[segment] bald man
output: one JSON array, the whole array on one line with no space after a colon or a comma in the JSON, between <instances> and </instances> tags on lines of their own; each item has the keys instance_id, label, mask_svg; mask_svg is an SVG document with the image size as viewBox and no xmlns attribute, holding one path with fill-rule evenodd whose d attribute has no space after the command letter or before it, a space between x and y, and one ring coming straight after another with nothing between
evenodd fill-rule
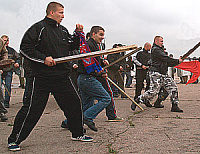
<instances>
[{"instance_id":1,"label":"bald man","mask_svg":"<svg viewBox=\"0 0 200 154\"><path fill-rule=\"evenodd\" d=\"M138 52L136 56L136 58L141 64L142 62L142 66L140 66L136 65L136 82L135 97L134 96L135 100L139 95L141 95L142 88L144 87L144 80L146 80L146 85L145 90L146 92L149 88L150 81L148 76L147 75L148 67L147 69L148 62L150 59L150 55L149 51L151 50L151 44L147 42L144 45L143 51ZM144 104L148 107L152 107L153 106L149 103Z\"/></svg>"}]
</instances>

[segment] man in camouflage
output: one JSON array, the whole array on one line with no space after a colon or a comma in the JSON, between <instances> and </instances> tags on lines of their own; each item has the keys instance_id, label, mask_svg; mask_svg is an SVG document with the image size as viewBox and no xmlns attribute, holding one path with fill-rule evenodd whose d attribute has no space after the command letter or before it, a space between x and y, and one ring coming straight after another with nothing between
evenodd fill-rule
<instances>
[{"instance_id":1,"label":"man in camouflage","mask_svg":"<svg viewBox=\"0 0 200 154\"><path fill-rule=\"evenodd\" d=\"M137 102L140 103L140 102L145 104L145 102L152 100L159 92L161 87L163 86L166 91L170 94L170 97L172 104L171 112L184 112L178 106L178 101L179 103L178 96L178 92L177 87L172 77L170 77L167 73L168 67L172 67L179 64L184 60L180 59L182 58L176 59L171 58L165 54L163 46L163 37L159 36L156 36L154 39L154 43L151 52L151 60L152 62L149 73L150 79L150 86L148 91L147 91L142 95L141 95L137 98ZM131 107L133 109L135 106L133 103Z\"/></svg>"}]
</instances>

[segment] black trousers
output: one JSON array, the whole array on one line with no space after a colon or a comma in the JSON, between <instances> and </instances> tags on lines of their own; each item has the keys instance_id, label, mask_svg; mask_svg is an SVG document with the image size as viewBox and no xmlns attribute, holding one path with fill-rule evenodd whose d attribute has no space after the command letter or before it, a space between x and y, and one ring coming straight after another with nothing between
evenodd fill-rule
<instances>
[{"instance_id":1,"label":"black trousers","mask_svg":"<svg viewBox=\"0 0 200 154\"><path fill-rule=\"evenodd\" d=\"M26 80L25 89L23 97L23 105L28 105L29 106L31 98L33 86L34 76L32 75L28 75L27 77L26 75Z\"/></svg>"},{"instance_id":2,"label":"black trousers","mask_svg":"<svg viewBox=\"0 0 200 154\"><path fill-rule=\"evenodd\" d=\"M144 80L146 80L146 84L147 82L145 89L146 92L149 88L150 83L150 79L147 75L147 70L141 69L136 69L136 84L135 97L133 98L136 98L141 95L141 92L144 85Z\"/></svg>"},{"instance_id":3,"label":"black trousers","mask_svg":"<svg viewBox=\"0 0 200 154\"><path fill-rule=\"evenodd\" d=\"M66 76L54 78L50 77L35 77L33 83L33 89L31 97L30 104L28 105L23 105L17 114L15 120L13 129L11 134L8 139L8 143L10 143L14 142L18 144L20 143L27 138L30 133L40 118L44 110L48 100L50 91L52 93L56 101L61 109L64 113L68 120L68 125L73 137L77 137L78 136L83 135L83 131L82 112L80 98L70 78L69 78L67 74Z\"/></svg>"}]
</instances>

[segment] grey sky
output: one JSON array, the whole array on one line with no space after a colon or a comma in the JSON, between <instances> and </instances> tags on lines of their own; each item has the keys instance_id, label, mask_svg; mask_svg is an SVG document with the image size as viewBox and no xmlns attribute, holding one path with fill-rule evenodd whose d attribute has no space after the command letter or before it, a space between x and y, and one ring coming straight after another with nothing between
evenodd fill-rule
<instances>
[{"instance_id":1,"label":"grey sky","mask_svg":"<svg viewBox=\"0 0 200 154\"><path fill-rule=\"evenodd\" d=\"M132 44L136 44L141 47L146 42L152 43L155 35L162 35L164 38L164 43L169 53L173 53L177 58L195 45L195 44L199 42L200 34L200 1L196 0L119 0L59 0L65 7L65 18L62 23L72 34L76 23L80 23L84 25L84 30L86 34L93 25L100 25L106 29L106 44L107 48L111 48L114 43L120 43L128 45ZM25 31L34 23L44 18L46 6L51 1L47 0L17 0L1 0L0 11L1 17L0 34L6 34L10 36L10 46L14 47L17 50L19 50L20 41ZM200 57L199 48L192 56Z\"/></svg>"}]
</instances>

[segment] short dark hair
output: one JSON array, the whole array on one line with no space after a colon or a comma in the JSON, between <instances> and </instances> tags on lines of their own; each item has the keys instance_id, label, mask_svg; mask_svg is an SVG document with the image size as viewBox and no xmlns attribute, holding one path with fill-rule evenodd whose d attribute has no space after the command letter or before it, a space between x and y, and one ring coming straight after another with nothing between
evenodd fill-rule
<instances>
[{"instance_id":1,"label":"short dark hair","mask_svg":"<svg viewBox=\"0 0 200 154\"><path fill-rule=\"evenodd\" d=\"M90 36L92 36L94 31L95 35L96 34L101 30L103 30L105 32L104 28L103 28L100 26L93 26L90 31Z\"/></svg>"},{"instance_id":2,"label":"short dark hair","mask_svg":"<svg viewBox=\"0 0 200 154\"><path fill-rule=\"evenodd\" d=\"M86 39L90 38L90 33L89 31L86 35Z\"/></svg>"},{"instance_id":3,"label":"short dark hair","mask_svg":"<svg viewBox=\"0 0 200 154\"><path fill-rule=\"evenodd\" d=\"M119 44L115 44L114 43L113 48L119 47L122 47L123 46L120 42Z\"/></svg>"},{"instance_id":4,"label":"short dark hair","mask_svg":"<svg viewBox=\"0 0 200 154\"><path fill-rule=\"evenodd\" d=\"M113 47L114 48L116 48L118 44L114 44Z\"/></svg>"},{"instance_id":5,"label":"short dark hair","mask_svg":"<svg viewBox=\"0 0 200 154\"><path fill-rule=\"evenodd\" d=\"M54 11L54 13L57 9L57 6L59 6L63 8L65 7L60 3L56 2L50 2L47 6L46 11L46 15L49 15L50 13L50 11Z\"/></svg>"},{"instance_id":6,"label":"short dark hair","mask_svg":"<svg viewBox=\"0 0 200 154\"><path fill-rule=\"evenodd\" d=\"M162 38L163 40L163 37L161 36L155 36L154 41L155 43L155 40L159 39L157 38Z\"/></svg>"}]
</instances>

